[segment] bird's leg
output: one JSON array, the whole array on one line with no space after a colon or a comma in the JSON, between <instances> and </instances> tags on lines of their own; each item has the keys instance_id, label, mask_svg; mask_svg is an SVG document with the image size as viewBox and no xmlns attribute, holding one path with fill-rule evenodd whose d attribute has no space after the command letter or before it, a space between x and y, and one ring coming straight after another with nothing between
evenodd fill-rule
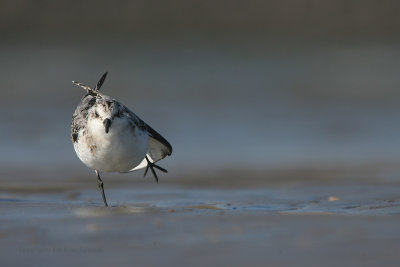
<instances>
[{"instance_id":1,"label":"bird's leg","mask_svg":"<svg viewBox=\"0 0 400 267\"><path fill-rule=\"evenodd\" d=\"M97 177L98 184L99 188L101 191L103 200L106 207L108 207L108 206L105 195L104 190L104 186L99 174L100 173L96 170L95 170Z\"/></svg>"},{"instance_id":2,"label":"bird's leg","mask_svg":"<svg viewBox=\"0 0 400 267\"><path fill-rule=\"evenodd\" d=\"M154 169L154 167L162 171L163 172L167 173L168 171L165 169L151 162L150 161L146 155L147 164L144 174L145 177L146 175L147 174L149 167L152 172L157 183L158 183L158 177Z\"/></svg>"}]
</instances>

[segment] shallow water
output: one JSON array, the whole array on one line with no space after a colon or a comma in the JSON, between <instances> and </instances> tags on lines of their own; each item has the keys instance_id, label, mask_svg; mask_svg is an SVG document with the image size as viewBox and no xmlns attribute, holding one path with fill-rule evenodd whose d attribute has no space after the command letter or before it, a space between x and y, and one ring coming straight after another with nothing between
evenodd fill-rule
<instances>
[{"instance_id":1,"label":"shallow water","mask_svg":"<svg viewBox=\"0 0 400 267\"><path fill-rule=\"evenodd\" d=\"M253 213L316 213L360 215L400 215L400 201L399 186L370 185L358 186L345 185L339 186L300 186L265 188L239 189L196 189L184 187L168 186L154 186L148 187L118 188L106 189L106 195L112 208L103 210L105 215L123 213L157 212L162 213L172 210L178 213L190 211L197 214L212 213L233 214L239 212L240 214ZM63 206L68 205L77 209L67 210L65 215L69 216L74 214L85 216L84 207L89 211L103 206L98 190L89 190L85 189L61 192L28 194L4 193L0 194L0 202L4 205L18 205L23 206L36 205ZM56 214L48 214L44 213L39 215L51 218ZM90 217L90 212L86 215Z\"/></svg>"},{"instance_id":2,"label":"shallow water","mask_svg":"<svg viewBox=\"0 0 400 267\"><path fill-rule=\"evenodd\" d=\"M148 188L114 188L106 191L111 208L103 208L100 193L96 190L69 191L62 193L30 194L0 193L0 200L0 247L3 252L1 262L9 266L15 266L29 260L32 265L55 264L67 266L77 262L105 266L111 264L136 265L145 264L192 264L198 266L205 264L215 266L223 262L237 267L245 263L257 266L276 263L288 265L295 264L334 266L338 264L347 266L383 264L387 266L395 266L399 260L400 238L398 223L400 212L400 186L324 186L264 189L196 189L165 186Z\"/></svg>"},{"instance_id":3,"label":"shallow water","mask_svg":"<svg viewBox=\"0 0 400 267\"><path fill-rule=\"evenodd\" d=\"M77 263L96 266L123 265L222 265L241 266L246 265L363 266L374 265L397 266L399 261L400 233L398 225L400 210L400 125L397 121L400 114L399 97L400 78L398 74L400 53L399 45L368 44L299 46L295 44L169 43L153 45L145 42L93 43L83 41L79 43L0 43L0 91L0 111L2 115L0 146L0 245L2 266L20 266L28 261L33 265L70 266ZM94 175L76 157L69 136L69 125L72 113L83 94L82 90L72 85L71 80L94 84L106 69L110 73L103 88L104 92L120 100L168 139L174 147L173 155L159 163L170 171L160 177L160 184L141 179L142 172L126 174L102 174L110 207L104 209Z\"/></svg>"},{"instance_id":4,"label":"shallow water","mask_svg":"<svg viewBox=\"0 0 400 267\"><path fill-rule=\"evenodd\" d=\"M103 90L128 106L169 140L174 148L173 158L164 160L163 164L176 174L185 169L202 169L219 170L239 166L252 169L268 166L282 166L345 163L351 165L363 162L400 162L400 125L396 122L400 112L398 103L400 79L398 74L400 51L398 45L363 44L342 46L326 45L250 44L200 43L183 42L159 44L139 42L93 44L89 42L44 44L40 43L2 43L0 51L1 88L0 110L4 115L1 126L2 132L0 158L1 169L14 168L15 164L38 171L45 175L47 171L65 166L75 169L84 170L73 150L69 135L69 126L72 113L83 94L82 90L72 84L71 79L94 85L105 70L110 71Z\"/></svg>"}]
</instances>

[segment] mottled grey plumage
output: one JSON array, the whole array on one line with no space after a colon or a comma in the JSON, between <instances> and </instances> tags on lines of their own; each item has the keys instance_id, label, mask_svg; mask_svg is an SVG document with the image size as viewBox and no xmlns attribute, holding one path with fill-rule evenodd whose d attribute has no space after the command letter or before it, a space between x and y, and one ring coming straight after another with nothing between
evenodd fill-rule
<instances>
[{"instance_id":1,"label":"mottled grey plumage","mask_svg":"<svg viewBox=\"0 0 400 267\"><path fill-rule=\"evenodd\" d=\"M77 142L78 140L78 132L83 128L84 128L87 123L88 115L88 109L89 109L95 104L96 100L95 98L88 95L85 95L82 99L80 103L77 107L72 117L71 130L71 137L73 142Z\"/></svg>"},{"instance_id":2,"label":"mottled grey plumage","mask_svg":"<svg viewBox=\"0 0 400 267\"><path fill-rule=\"evenodd\" d=\"M102 182L100 178L99 171L113 172L113 171L124 172L146 168L145 175L149 167L158 183L158 178L153 167L165 172L166 170L154 164L156 162L172 154L172 148L168 141L126 107L110 97L99 92L107 74L106 72L97 84L94 90L84 84L73 82L87 91L75 111L72 117L71 130L71 138L78 156L83 163L95 170L98 178L99 186L102 192L104 203L107 206Z\"/></svg>"}]
</instances>

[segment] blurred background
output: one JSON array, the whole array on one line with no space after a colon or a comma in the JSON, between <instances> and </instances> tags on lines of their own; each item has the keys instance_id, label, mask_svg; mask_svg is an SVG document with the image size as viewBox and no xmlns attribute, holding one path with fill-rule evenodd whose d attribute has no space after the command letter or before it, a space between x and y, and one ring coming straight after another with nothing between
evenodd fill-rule
<instances>
[{"instance_id":1,"label":"blurred background","mask_svg":"<svg viewBox=\"0 0 400 267\"><path fill-rule=\"evenodd\" d=\"M73 79L93 86L105 71L110 72L102 90L126 105L163 135L174 147L173 155L159 163L170 172L161 178L161 183L175 182L181 184L193 181L195 185L258 185L263 183L312 181L316 182L341 181L400 182L398 166L400 162L400 74L400 2L368 0L358 1L339 0L207 1L103 1L1 1L0 6L0 109L1 113L0 172L3 187L53 185L71 185L71 181L86 181L93 187L94 175L76 156L70 138L71 115L85 92L72 84ZM147 183L141 172L115 176L116 181Z\"/></svg>"}]
</instances>

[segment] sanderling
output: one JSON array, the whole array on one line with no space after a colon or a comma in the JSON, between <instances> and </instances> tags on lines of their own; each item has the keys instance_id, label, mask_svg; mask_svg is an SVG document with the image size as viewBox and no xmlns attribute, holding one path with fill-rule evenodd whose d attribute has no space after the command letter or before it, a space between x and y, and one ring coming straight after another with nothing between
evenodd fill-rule
<instances>
[{"instance_id":1,"label":"sanderling","mask_svg":"<svg viewBox=\"0 0 400 267\"><path fill-rule=\"evenodd\" d=\"M129 172L145 168L144 176L146 175L149 168L153 174L158 184L158 178L154 168L166 172L168 171L154 163L172 154L172 148L169 142L125 106L118 101L110 97L99 92L107 75L107 71L101 78L94 89L81 83L73 81L73 83L81 87L86 90L86 94L83 98L73 114L71 126L71 136L75 151L80 160L87 166L95 170L97 177L98 185L100 189L105 206L108 206L105 195L103 183L100 177L100 172Z\"/></svg>"}]
</instances>

